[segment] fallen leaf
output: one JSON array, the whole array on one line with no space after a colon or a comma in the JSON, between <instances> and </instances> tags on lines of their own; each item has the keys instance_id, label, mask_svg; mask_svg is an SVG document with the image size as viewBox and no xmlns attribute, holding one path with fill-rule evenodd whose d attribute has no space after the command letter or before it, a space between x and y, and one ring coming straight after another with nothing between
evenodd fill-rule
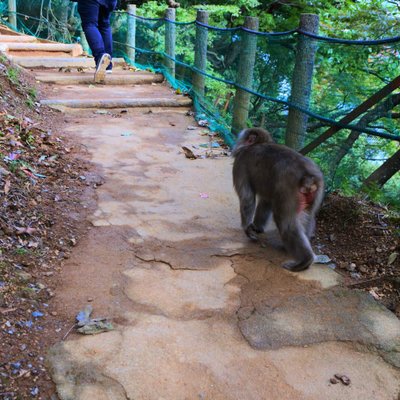
<instances>
[{"instance_id":1,"label":"fallen leaf","mask_svg":"<svg viewBox=\"0 0 400 400\"><path fill-rule=\"evenodd\" d=\"M398 254L399 253L395 252L391 254L390 255L388 259L388 265L389 265L393 264L396 259L397 259L398 255Z\"/></svg>"},{"instance_id":2,"label":"fallen leaf","mask_svg":"<svg viewBox=\"0 0 400 400\"><path fill-rule=\"evenodd\" d=\"M2 314L4 314L15 311L17 309L15 306L14 308L11 308L0 310L1 315Z\"/></svg>"},{"instance_id":3,"label":"fallen leaf","mask_svg":"<svg viewBox=\"0 0 400 400\"><path fill-rule=\"evenodd\" d=\"M371 289L370 288L369 292L376 300L380 300L381 296L377 293L376 292L375 290Z\"/></svg>"},{"instance_id":4,"label":"fallen leaf","mask_svg":"<svg viewBox=\"0 0 400 400\"><path fill-rule=\"evenodd\" d=\"M17 233L18 235L25 234L31 235L37 231L37 229L36 228L26 227L16 227Z\"/></svg>"},{"instance_id":5,"label":"fallen leaf","mask_svg":"<svg viewBox=\"0 0 400 400\"><path fill-rule=\"evenodd\" d=\"M191 159L197 159L197 156L193 153L194 152L185 146L182 146L182 148L186 157L186 158Z\"/></svg>"},{"instance_id":6,"label":"fallen leaf","mask_svg":"<svg viewBox=\"0 0 400 400\"><path fill-rule=\"evenodd\" d=\"M4 193L7 194L8 194L10 190L11 182L9 179L7 179L4 186Z\"/></svg>"}]
</instances>

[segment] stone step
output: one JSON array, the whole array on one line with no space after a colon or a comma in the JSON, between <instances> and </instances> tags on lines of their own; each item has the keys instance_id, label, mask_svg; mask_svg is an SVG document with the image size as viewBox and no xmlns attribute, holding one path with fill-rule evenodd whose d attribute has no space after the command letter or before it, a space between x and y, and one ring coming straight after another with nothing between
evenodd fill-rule
<instances>
[{"instance_id":1,"label":"stone step","mask_svg":"<svg viewBox=\"0 0 400 400\"><path fill-rule=\"evenodd\" d=\"M144 84L161 83L164 79L163 75L141 72L116 71L114 70L112 74L106 76L105 85L133 85ZM40 82L61 85L86 85L94 83L94 76L93 72L73 73L75 72L62 74L58 73L50 73L43 72L35 75L35 79Z\"/></svg>"},{"instance_id":2,"label":"stone step","mask_svg":"<svg viewBox=\"0 0 400 400\"><path fill-rule=\"evenodd\" d=\"M98 109L127 108L152 107L165 107L169 108L182 107L188 107L192 105L192 100L188 97L178 97L173 99L171 98L123 98L104 100L76 99L49 99L41 100L40 103L54 108L60 108L64 107L71 108L94 108Z\"/></svg>"},{"instance_id":3,"label":"stone step","mask_svg":"<svg viewBox=\"0 0 400 400\"><path fill-rule=\"evenodd\" d=\"M73 44L51 43L17 43L14 42L10 43L0 43L0 51L6 51L15 56L19 56L18 52L30 52L28 53L32 58L32 52L36 51L43 52L49 52L51 56L51 52L60 52L69 53L73 57L79 56L83 54L83 50L81 44Z\"/></svg>"},{"instance_id":4,"label":"stone step","mask_svg":"<svg viewBox=\"0 0 400 400\"><path fill-rule=\"evenodd\" d=\"M22 35L4 35L0 34L0 43L30 43L37 42L37 40L35 37Z\"/></svg>"},{"instance_id":5,"label":"stone step","mask_svg":"<svg viewBox=\"0 0 400 400\"><path fill-rule=\"evenodd\" d=\"M9 59L14 62L14 63L26 68L91 68L95 68L95 63L93 58L85 57L31 57L9 56ZM121 65L125 65L125 60L122 58L114 58L112 63L116 66Z\"/></svg>"}]
</instances>

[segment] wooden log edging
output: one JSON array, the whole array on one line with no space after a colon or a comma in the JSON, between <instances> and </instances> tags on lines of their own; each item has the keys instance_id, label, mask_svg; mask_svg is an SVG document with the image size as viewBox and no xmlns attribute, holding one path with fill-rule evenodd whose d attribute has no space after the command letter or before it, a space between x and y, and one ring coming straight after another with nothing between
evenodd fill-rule
<instances>
[{"instance_id":1,"label":"wooden log edging","mask_svg":"<svg viewBox=\"0 0 400 400\"><path fill-rule=\"evenodd\" d=\"M75 99L49 99L41 100L39 104L43 105L57 107L80 108L103 108L107 109L116 108L155 107L187 107L192 105L192 100L187 97L179 99L166 99L162 98L144 99L132 99L126 98L105 100Z\"/></svg>"}]
</instances>

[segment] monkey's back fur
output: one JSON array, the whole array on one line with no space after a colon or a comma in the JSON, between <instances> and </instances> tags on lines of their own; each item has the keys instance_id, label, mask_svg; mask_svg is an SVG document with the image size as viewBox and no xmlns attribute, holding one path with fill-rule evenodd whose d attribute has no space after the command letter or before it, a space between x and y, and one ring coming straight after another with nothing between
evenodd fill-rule
<instances>
[{"instance_id":1,"label":"monkey's back fur","mask_svg":"<svg viewBox=\"0 0 400 400\"><path fill-rule=\"evenodd\" d=\"M314 182L315 178L322 184L323 176L319 168L312 160L285 146L273 143L262 143L260 144L254 144L249 147L243 147L237 150L234 156L233 175L240 178L234 180L234 185L236 190L240 189L243 181L247 179L253 189L257 188L257 195L265 196L272 199L275 203L280 201L281 192L286 192L287 185L299 188L306 183L308 177Z\"/></svg>"}]
</instances>

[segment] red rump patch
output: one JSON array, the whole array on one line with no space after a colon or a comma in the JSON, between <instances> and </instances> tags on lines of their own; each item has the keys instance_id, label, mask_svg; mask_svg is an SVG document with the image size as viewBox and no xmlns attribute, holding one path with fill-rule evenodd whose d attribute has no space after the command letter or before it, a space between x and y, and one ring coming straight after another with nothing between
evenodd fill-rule
<instances>
[{"instance_id":1,"label":"red rump patch","mask_svg":"<svg viewBox=\"0 0 400 400\"><path fill-rule=\"evenodd\" d=\"M299 191L298 196L299 194L299 199L298 208L297 212L299 213L306 209L309 206L314 202L316 191L313 191L305 193Z\"/></svg>"}]
</instances>

